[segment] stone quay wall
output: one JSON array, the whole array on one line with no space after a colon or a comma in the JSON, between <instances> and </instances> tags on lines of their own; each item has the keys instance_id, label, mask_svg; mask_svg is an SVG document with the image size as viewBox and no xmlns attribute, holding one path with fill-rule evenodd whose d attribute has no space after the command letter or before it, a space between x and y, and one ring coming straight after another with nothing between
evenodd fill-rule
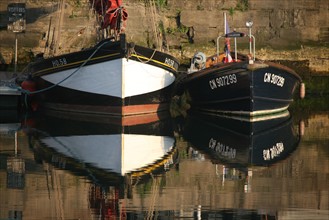
<instances>
[{"instance_id":1,"label":"stone quay wall","mask_svg":"<svg viewBox=\"0 0 329 220\"><path fill-rule=\"evenodd\" d=\"M256 38L256 56L261 59L278 60L307 60L312 71L324 74L329 74L329 0L189 0L159 0L157 5L156 12L152 13L149 1L135 0L126 0L122 1L129 14L126 30L128 40L151 47L159 46L156 39L160 39L161 45L168 49L171 54L182 60L188 59L197 51L202 51L209 55L213 54L216 50L215 44L217 36L224 32L224 12L231 30L249 33L244 23L249 20L253 21L252 33ZM47 0L19 0L26 3L26 9L27 23L25 32L16 35L6 29L8 21L7 6L12 0L2 0L0 4L0 63L13 63L15 39L17 36L19 62L28 62L30 57L39 53L47 52L46 42L49 36L58 36L58 52L62 53L74 51L90 46L95 43L96 35L94 14L89 10L88 0L66 0L63 15L63 21L59 19L60 12L59 1ZM246 39L242 48L247 51L248 40ZM54 35L53 32L60 30L59 34ZM49 28L50 20L52 20L51 30Z\"/></svg>"}]
</instances>

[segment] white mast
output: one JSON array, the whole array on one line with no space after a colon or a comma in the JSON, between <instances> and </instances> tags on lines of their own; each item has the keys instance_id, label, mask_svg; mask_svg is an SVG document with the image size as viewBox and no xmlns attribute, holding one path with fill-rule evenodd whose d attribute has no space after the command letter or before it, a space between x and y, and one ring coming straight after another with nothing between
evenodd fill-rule
<instances>
[{"instance_id":1,"label":"white mast","mask_svg":"<svg viewBox=\"0 0 329 220\"><path fill-rule=\"evenodd\" d=\"M228 33L227 32L227 30L226 23L227 25L226 16L226 12L224 12L224 34Z\"/></svg>"}]
</instances>

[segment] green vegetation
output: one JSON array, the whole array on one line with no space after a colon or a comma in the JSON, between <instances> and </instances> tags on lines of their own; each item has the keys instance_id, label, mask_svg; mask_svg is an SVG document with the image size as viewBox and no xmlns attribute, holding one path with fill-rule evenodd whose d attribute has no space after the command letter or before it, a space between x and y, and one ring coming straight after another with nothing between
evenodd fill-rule
<instances>
[{"instance_id":1,"label":"green vegetation","mask_svg":"<svg viewBox=\"0 0 329 220\"><path fill-rule=\"evenodd\" d=\"M166 7L168 3L167 0L156 0L156 4L158 8L158 9L162 9Z\"/></svg>"},{"instance_id":2,"label":"green vegetation","mask_svg":"<svg viewBox=\"0 0 329 220\"><path fill-rule=\"evenodd\" d=\"M234 8L232 6L229 10L229 15L232 16L234 15L235 11L239 11L243 12L248 10L249 8L249 0L239 0Z\"/></svg>"},{"instance_id":3,"label":"green vegetation","mask_svg":"<svg viewBox=\"0 0 329 220\"><path fill-rule=\"evenodd\" d=\"M157 8L158 9L160 10L167 7L168 3L168 1L167 0L137 0L140 2L144 2L145 5L150 5L151 3L151 1L155 1L154 2Z\"/></svg>"},{"instance_id":4,"label":"green vegetation","mask_svg":"<svg viewBox=\"0 0 329 220\"><path fill-rule=\"evenodd\" d=\"M198 5L197 6L197 10L204 10L204 6L200 4Z\"/></svg>"},{"instance_id":5,"label":"green vegetation","mask_svg":"<svg viewBox=\"0 0 329 220\"><path fill-rule=\"evenodd\" d=\"M239 0L235 8L236 10L241 11L247 11L249 8L249 4L248 0Z\"/></svg>"},{"instance_id":6,"label":"green vegetation","mask_svg":"<svg viewBox=\"0 0 329 220\"><path fill-rule=\"evenodd\" d=\"M75 0L74 3L76 7L82 6L82 4L81 0Z\"/></svg>"},{"instance_id":7,"label":"green vegetation","mask_svg":"<svg viewBox=\"0 0 329 220\"><path fill-rule=\"evenodd\" d=\"M76 13L75 15L73 10L72 9L71 16L70 14L69 18L76 18L77 17Z\"/></svg>"},{"instance_id":8,"label":"green vegetation","mask_svg":"<svg viewBox=\"0 0 329 220\"><path fill-rule=\"evenodd\" d=\"M182 25L179 27L175 28L167 27L166 32L168 34L182 33L186 34L184 33L187 33L188 29L189 28L183 25Z\"/></svg>"},{"instance_id":9,"label":"green vegetation","mask_svg":"<svg viewBox=\"0 0 329 220\"><path fill-rule=\"evenodd\" d=\"M229 15L232 16L233 16L233 15L235 11L235 10L232 6L229 10Z\"/></svg>"},{"instance_id":10,"label":"green vegetation","mask_svg":"<svg viewBox=\"0 0 329 220\"><path fill-rule=\"evenodd\" d=\"M175 19L178 24L177 23L177 27L168 27L166 28L166 32L167 34L171 34L173 35L177 33L179 33L186 34L188 30L188 27L184 26L181 22L180 24L180 16L181 10L177 10L177 13L175 17L171 17Z\"/></svg>"}]
</instances>

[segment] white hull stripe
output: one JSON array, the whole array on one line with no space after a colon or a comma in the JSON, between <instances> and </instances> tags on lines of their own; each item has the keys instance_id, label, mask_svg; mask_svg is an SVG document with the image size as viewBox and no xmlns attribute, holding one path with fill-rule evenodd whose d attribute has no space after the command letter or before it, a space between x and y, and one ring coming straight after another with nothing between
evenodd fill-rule
<instances>
[{"instance_id":1,"label":"white hull stripe","mask_svg":"<svg viewBox=\"0 0 329 220\"><path fill-rule=\"evenodd\" d=\"M156 91L164 88L172 84L175 80L175 75L172 73L159 67L154 66L149 64L123 58L119 59L108 61L82 67L81 69L59 85L60 86L80 91L97 94L107 95L122 98L144 94ZM42 76L43 79L53 84L57 84L70 75L78 68L75 68Z\"/></svg>"}]
</instances>

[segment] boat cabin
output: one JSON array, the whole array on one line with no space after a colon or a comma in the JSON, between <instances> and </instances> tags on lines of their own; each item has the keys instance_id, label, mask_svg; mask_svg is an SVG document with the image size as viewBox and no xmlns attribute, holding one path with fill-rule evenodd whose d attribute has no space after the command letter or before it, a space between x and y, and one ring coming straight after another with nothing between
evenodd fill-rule
<instances>
[{"instance_id":1,"label":"boat cabin","mask_svg":"<svg viewBox=\"0 0 329 220\"><path fill-rule=\"evenodd\" d=\"M206 68L227 63L235 62L248 61L251 65L255 60L255 39L253 35L247 35L241 32L234 31L223 35L219 36L216 43L217 47L217 54L208 57L202 52L196 52L191 60L191 64L188 70L189 75L190 74ZM250 37L250 53L247 55L239 54L237 51L237 38L241 38L244 37ZM224 37L225 39L224 51L220 53L219 50L219 40ZM231 55L230 44L230 39L234 37L234 53L235 54Z\"/></svg>"}]
</instances>

